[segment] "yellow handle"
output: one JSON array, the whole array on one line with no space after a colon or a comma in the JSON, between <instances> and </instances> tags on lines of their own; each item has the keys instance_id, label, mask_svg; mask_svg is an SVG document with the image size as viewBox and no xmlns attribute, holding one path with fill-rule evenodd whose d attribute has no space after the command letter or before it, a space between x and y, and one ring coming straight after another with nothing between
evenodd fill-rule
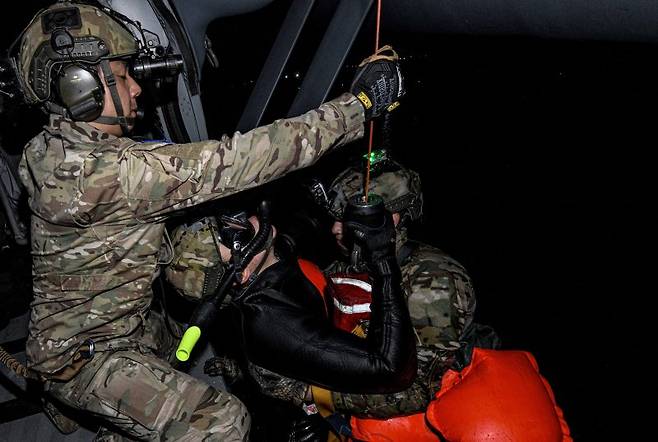
<instances>
[{"instance_id":1,"label":"yellow handle","mask_svg":"<svg viewBox=\"0 0 658 442\"><path fill-rule=\"evenodd\" d=\"M334 413L334 408L332 396L332 391L313 385L311 387L313 397L313 401L317 407L321 416L325 417L330 415Z\"/></svg>"},{"instance_id":2,"label":"yellow handle","mask_svg":"<svg viewBox=\"0 0 658 442\"><path fill-rule=\"evenodd\" d=\"M188 360L192 351L194 347L201 335L201 331L199 327L193 326L186 330L176 351L176 358L180 361L184 362Z\"/></svg>"}]
</instances>

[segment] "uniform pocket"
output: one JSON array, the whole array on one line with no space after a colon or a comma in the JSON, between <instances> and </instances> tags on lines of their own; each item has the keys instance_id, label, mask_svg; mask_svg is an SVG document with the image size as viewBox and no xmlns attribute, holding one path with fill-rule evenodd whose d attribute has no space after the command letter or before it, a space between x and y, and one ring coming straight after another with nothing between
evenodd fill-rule
<instances>
[{"instance_id":1,"label":"uniform pocket","mask_svg":"<svg viewBox=\"0 0 658 442\"><path fill-rule=\"evenodd\" d=\"M135 353L120 352L111 356L98 371L88 388L86 409L102 416L135 437L148 440L157 440L164 426L173 419L178 420L182 399L177 391L168 385L172 380L174 370L167 367L165 363L154 358Z\"/></svg>"}]
</instances>

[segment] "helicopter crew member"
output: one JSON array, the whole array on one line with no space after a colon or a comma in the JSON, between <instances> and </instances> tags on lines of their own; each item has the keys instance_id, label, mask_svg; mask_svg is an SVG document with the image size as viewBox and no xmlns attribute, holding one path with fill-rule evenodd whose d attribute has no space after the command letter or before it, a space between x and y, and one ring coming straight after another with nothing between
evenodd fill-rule
<instances>
[{"instance_id":1,"label":"helicopter crew member","mask_svg":"<svg viewBox=\"0 0 658 442\"><path fill-rule=\"evenodd\" d=\"M127 137L133 127L141 88L131 75L131 62L147 50L139 24L107 8L62 0L37 14L18 40L18 52L11 59L27 103L42 105L51 116L46 128L26 145L20 167L20 177L27 189L32 212L33 296L26 352L30 368L44 378L50 395L70 406L93 413L131 437L143 440L247 440L251 417L240 400L173 369L164 358L169 347L157 340L159 324L150 308L153 296L151 286L165 257L161 254L166 220L180 210L260 185L311 164L332 148L361 137L365 120L380 115L402 95L401 77L394 59L377 59L365 65L351 91L303 115L219 140L178 145L164 142L141 143Z\"/></svg>"}]
</instances>

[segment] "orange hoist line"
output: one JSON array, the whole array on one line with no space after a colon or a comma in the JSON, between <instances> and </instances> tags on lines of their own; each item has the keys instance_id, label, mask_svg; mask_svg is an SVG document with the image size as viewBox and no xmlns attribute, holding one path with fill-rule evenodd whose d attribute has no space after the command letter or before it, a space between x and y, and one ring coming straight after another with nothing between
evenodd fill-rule
<instances>
[{"instance_id":1,"label":"orange hoist line","mask_svg":"<svg viewBox=\"0 0 658 442\"><path fill-rule=\"evenodd\" d=\"M372 149L373 143L374 123L371 119L369 127L369 139L366 170L366 175L364 187L364 203L368 203L368 196L370 176L371 156ZM377 5L376 21L375 42L375 53L378 51L379 47L380 25L382 0L378 0Z\"/></svg>"}]
</instances>

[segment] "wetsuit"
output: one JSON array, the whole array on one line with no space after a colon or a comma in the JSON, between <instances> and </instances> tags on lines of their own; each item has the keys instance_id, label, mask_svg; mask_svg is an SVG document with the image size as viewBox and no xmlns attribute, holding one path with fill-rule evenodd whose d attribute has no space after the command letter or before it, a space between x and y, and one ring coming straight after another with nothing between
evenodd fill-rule
<instances>
[{"instance_id":1,"label":"wetsuit","mask_svg":"<svg viewBox=\"0 0 658 442\"><path fill-rule=\"evenodd\" d=\"M334 390L367 393L383 393L399 391L411 385L416 372L416 355L412 327L400 283L400 270L394 256L378 260L372 265L371 278L373 296L369 334L365 339L335 328L328 316L328 309L317 289L304 275L295 260L284 259L269 267L235 297L233 304L240 314L240 329L245 356L250 363L285 376Z\"/></svg>"}]
</instances>

